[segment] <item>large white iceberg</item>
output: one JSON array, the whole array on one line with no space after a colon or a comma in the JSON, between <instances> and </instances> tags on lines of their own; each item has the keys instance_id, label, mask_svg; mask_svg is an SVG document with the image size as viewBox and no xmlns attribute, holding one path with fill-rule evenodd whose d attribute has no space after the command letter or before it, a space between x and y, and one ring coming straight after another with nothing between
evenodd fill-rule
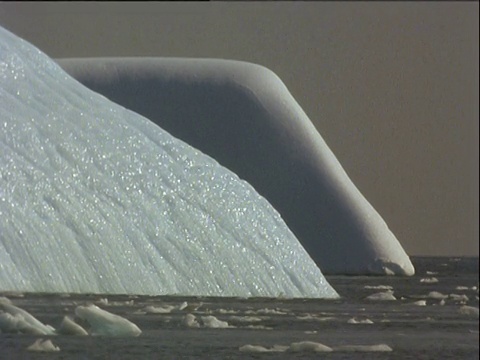
<instances>
[{"instance_id":1,"label":"large white iceberg","mask_svg":"<svg viewBox=\"0 0 480 360\"><path fill-rule=\"evenodd\" d=\"M381 217L355 186L310 120L283 83L273 72L261 66L240 61L213 59L158 58L93 58L89 59L58 59L58 63L71 75L88 87L115 102L145 116L172 134L209 155L247 181L277 209L286 223L325 274L388 274L413 275L414 269L407 254Z\"/></svg>"},{"instance_id":2,"label":"large white iceberg","mask_svg":"<svg viewBox=\"0 0 480 360\"><path fill-rule=\"evenodd\" d=\"M165 294L226 296L273 296L334 298L338 295L272 206L247 183L209 157L173 137L153 123L91 91L66 74L58 65L39 50L0 27L0 208L0 291Z\"/></svg>"}]
</instances>

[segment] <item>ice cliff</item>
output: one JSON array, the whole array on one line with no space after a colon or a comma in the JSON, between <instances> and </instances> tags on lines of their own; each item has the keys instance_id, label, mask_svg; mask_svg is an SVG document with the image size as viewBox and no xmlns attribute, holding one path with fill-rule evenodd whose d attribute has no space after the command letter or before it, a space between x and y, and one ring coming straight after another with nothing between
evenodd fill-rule
<instances>
[{"instance_id":1,"label":"ice cliff","mask_svg":"<svg viewBox=\"0 0 480 360\"><path fill-rule=\"evenodd\" d=\"M276 296L334 298L337 294L274 208L247 183L206 155L177 139L144 117L115 104L77 82L41 51L0 27L0 192L0 291L165 294L226 296Z\"/></svg>"}]
</instances>

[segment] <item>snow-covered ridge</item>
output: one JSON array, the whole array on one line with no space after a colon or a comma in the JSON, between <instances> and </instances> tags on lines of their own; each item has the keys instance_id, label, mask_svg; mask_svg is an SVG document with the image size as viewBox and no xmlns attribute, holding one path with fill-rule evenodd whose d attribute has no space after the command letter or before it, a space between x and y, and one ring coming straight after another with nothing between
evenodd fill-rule
<instances>
[{"instance_id":1,"label":"snow-covered ridge","mask_svg":"<svg viewBox=\"0 0 480 360\"><path fill-rule=\"evenodd\" d=\"M209 157L169 134L150 121L89 90L67 75L56 63L30 44L0 27L0 229L0 291L209 295L216 296L269 296L334 298L338 296L274 208L247 183Z\"/></svg>"}]
</instances>

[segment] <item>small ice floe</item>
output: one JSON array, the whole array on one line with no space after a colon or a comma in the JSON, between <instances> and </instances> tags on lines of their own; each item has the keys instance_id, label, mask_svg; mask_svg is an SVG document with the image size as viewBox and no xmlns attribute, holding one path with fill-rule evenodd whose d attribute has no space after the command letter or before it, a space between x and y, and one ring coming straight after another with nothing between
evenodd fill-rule
<instances>
[{"instance_id":1,"label":"small ice floe","mask_svg":"<svg viewBox=\"0 0 480 360\"><path fill-rule=\"evenodd\" d=\"M394 350L389 346L385 344L376 344L374 345L346 345L335 347L334 346L333 351L338 352L336 351L343 352L390 352Z\"/></svg>"},{"instance_id":2,"label":"small ice floe","mask_svg":"<svg viewBox=\"0 0 480 360\"><path fill-rule=\"evenodd\" d=\"M162 306L155 307L157 306L155 306L150 305L145 307L141 310L142 313L151 314L167 314L173 312L171 311L175 309L175 306L170 305Z\"/></svg>"},{"instance_id":3,"label":"small ice floe","mask_svg":"<svg viewBox=\"0 0 480 360\"><path fill-rule=\"evenodd\" d=\"M234 326L229 325L228 322L217 319L215 316L201 316L201 325L193 314L189 313L190 314L186 314L182 321L183 325L187 327L194 328L204 327L209 328L234 328Z\"/></svg>"},{"instance_id":4,"label":"small ice floe","mask_svg":"<svg viewBox=\"0 0 480 360\"><path fill-rule=\"evenodd\" d=\"M448 295L445 295L439 292L435 291L432 291L428 293L427 298L440 300L448 298Z\"/></svg>"},{"instance_id":5,"label":"small ice floe","mask_svg":"<svg viewBox=\"0 0 480 360\"><path fill-rule=\"evenodd\" d=\"M201 306L202 308L203 304L202 302L194 303L190 303L190 304L185 301L185 302L181 304L178 308L179 311L190 312L197 311Z\"/></svg>"},{"instance_id":6,"label":"small ice floe","mask_svg":"<svg viewBox=\"0 0 480 360\"><path fill-rule=\"evenodd\" d=\"M201 319L204 327L211 328L230 328L234 327L228 324L228 322L217 319L215 316L208 315L210 316L201 316Z\"/></svg>"},{"instance_id":7,"label":"small ice floe","mask_svg":"<svg viewBox=\"0 0 480 360\"><path fill-rule=\"evenodd\" d=\"M467 287L469 286L457 286L455 289L459 291L467 291L471 290L472 291L476 291L478 290L477 286Z\"/></svg>"},{"instance_id":8,"label":"small ice floe","mask_svg":"<svg viewBox=\"0 0 480 360\"><path fill-rule=\"evenodd\" d=\"M92 335L107 336L130 336L135 337L141 335L141 331L135 324L124 318L106 311L92 304L88 306L78 306L75 310L76 316L85 321L90 325L89 333Z\"/></svg>"},{"instance_id":9,"label":"small ice floe","mask_svg":"<svg viewBox=\"0 0 480 360\"><path fill-rule=\"evenodd\" d=\"M251 324L244 327L245 328L259 330L273 330L273 328L272 327L268 327L263 325L253 325Z\"/></svg>"},{"instance_id":10,"label":"small ice floe","mask_svg":"<svg viewBox=\"0 0 480 360\"><path fill-rule=\"evenodd\" d=\"M427 277L429 278L424 278L420 279L420 283L429 284L439 283L438 282L440 281L437 278L433 277Z\"/></svg>"},{"instance_id":11,"label":"small ice floe","mask_svg":"<svg viewBox=\"0 0 480 360\"><path fill-rule=\"evenodd\" d=\"M0 298L0 330L3 332L16 332L39 335L55 335L55 330L52 326L43 324L36 318L26 311L13 305L9 299L5 298Z\"/></svg>"},{"instance_id":12,"label":"small ice floe","mask_svg":"<svg viewBox=\"0 0 480 360\"><path fill-rule=\"evenodd\" d=\"M307 315L295 317L299 320L308 321L315 321L322 322L334 320L337 318L331 316L325 317L316 316L309 314L305 314Z\"/></svg>"},{"instance_id":13,"label":"small ice floe","mask_svg":"<svg viewBox=\"0 0 480 360\"><path fill-rule=\"evenodd\" d=\"M56 352L61 351L59 347L54 345L49 339L44 340L42 339L37 339L34 343L27 348L28 351L41 352Z\"/></svg>"},{"instance_id":14,"label":"small ice floe","mask_svg":"<svg viewBox=\"0 0 480 360\"><path fill-rule=\"evenodd\" d=\"M378 285L370 286L372 285L367 285L363 287L366 289L384 290L393 290L393 287L389 285Z\"/></svg>"},{"instance_id":15,"label":"small ice floe","mask_svg":"<svg viewBox=\"0 0 480 360\"><path fill-rule=\"evenodd\" d=\"M471 316L472 317L479 318L479 308L464 305L459 308L458 312L463 315Z\"/></svg>"},{"instance_id":16,"label":"small ice floe","mask_svg":"<svg viewBox=\"0 0 480 360\"><path fill-rule=\"evenodd\" d=\"M304 331L305 334L317 334L317 331L313 330L314 331Z\"/></svg>"},{"instance_id":17,"label":"small ice floe","mask_svg":"<svg viewBox=\"0 0 480 360\"><path fill-rule=\"evenodd\" d=\"M239 350L243 352L261 353L272 352L283 352L287 351L296 352L333 352L331 351L340 352L390 352L394 350L386 344L362 345L345 345L334 347L330 347L317 342L307 341L293 342L289 346L275 345L271 348L264 347L264 346L247 344L240 347Z\"/></svg>"},{"instance_id":18,"label":"small ice floe","mask_svg":"<svg viewBox=\"0 0 480 360\"><path fill-rule=\"evenodd\" d=\"M348 324L373 324L374 322L368 318L362 319L361 319L352 318L347 321Z\"/></svg>"},{"instance_id":19,"label":"small ice floe","mask_svg":"<svg viewBox=\"0 0 480 360\"><path fill-rule=\"evenodd\" d=\"M248 310L244 313L249 314L258 314L277 315L287 315L288 313L288 311L287 310L279 309L275 309L263 308L265 309L253 310Z\"/></svg>"},{"instance_id":20,"label":"small ice floe","mask_svg":"<svg viewBox=\"0 0 480 360\"><path fill-rule=\"evenodd\" d=\"M291 343L288 350L290 351L297 352L330 352L334 350L332 348L325 345L317 342L307 341L300 341L302 342L297 342Z\"/></svg>"},{"instance_id":21,"label":"small ice floe","mask_svg":"<svg viewBox=\"0 0 480 360\"><path fill-rule=\"evenodd\" d=\"M366 297L366 300L379 301L390 301L397 300L395 296L393 295L393 291L389 290L390 291L375 293L370 295Z\"/></svg>"},{"instance_id":22,"label":"small ice floe","mask_svg":"<svg viewBox=\"0 0 480 360\"><path fill-rule=\"evenodd\" d=\"M96 306L97 305L101 305L106 306L108 305L108 298L101 298L95 301Z\"/></svg>"},{"instance_id":23,"label":"small ice floe","mask_svg":"<svg viewBox=\"0 0 480 360\"><path fill-rule=\"evenodd\" d=\"M239 351L244 352L256 353L275 352L282 352L286 351L289 347L287 346L275 345L271 348L267 348L259 345L254 345L248 344L240 347L239 346Z\"/></svg>"},{"instance_id":24,"label":"small ice floe","mask_svg":"<svg viewBox=\"0 0 480 360\"><path fill-rule=\"evenodd\" d=\"M408 305L421 306L426 306L427 304L426 300L420 300L413 302L408 304Z\"/></svg>"},{"instance_id":25,"label":"small ice floe","mask_svg":"<svg viewBox=\"0 0 480 360\"><path fill-rule=\"evenodd\" d=\"M188 315L187 313L183 319L182 324L187 327L192 328L199 328L200 326L200 325L196 319L196 317L192 314L189 313Z\"/></svg>"},{"instance_id":26,"label":"small ice floe","mask_svg":"<svg viewBox=\"0 0 480 360\"><path fill-rule=\"evenodd\" d=\"M65 315L60 326L57 330L56 332L57 334L66 335L87 336L88 332L81 326L75 322L70 317L66 316Z\"/></svg>"},{"instance_id":27,"label":"small ice floe","mask_svg":"<svg viewBox=\"0 0 480 360\"><path fill-rule=\"evenodd\" d=\"M469 301L469 299L467 295L463 294L459 295L460 294L449 294L449 298L456 302L465 303Z\"/></svg>"},{"instance_id":28,"label":"small ice floe","mask_svg":"<svg viewBox=\"0 0 480 360\"><path fill-rule=\"evenodd\" d=\"M191 312L197 310L203 303L195 303L189 304L185 301L178 305L169 305L157 306L149 305L140 310L138 313L151 314L166 314L174 312Z\"/></svg>"},{"instance_id":29,"label":"small ice floe","mask_svg":"<svg viewBox=\"0 0 480 360\"><path fill-rule=\"evenodd\" d=\"M429 275L438 275L438 272L428 271L426 271L426 274Z\"/></svg>"},{"instance_id":30,"label":"small ice floe","mask_svg":"<svg viewBox=\"0 0 480 360\"><path fill-rule=\"evenodd\" d=\"M216 311L220 314L238 314L240 311L239 310L225 309L219 309Z\"/></svg>"}]
</instances>

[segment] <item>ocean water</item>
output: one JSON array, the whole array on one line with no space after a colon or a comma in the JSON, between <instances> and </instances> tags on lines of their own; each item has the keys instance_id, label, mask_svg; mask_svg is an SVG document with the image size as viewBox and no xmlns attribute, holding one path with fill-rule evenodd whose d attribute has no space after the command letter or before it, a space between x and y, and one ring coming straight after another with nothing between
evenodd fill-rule
<instances>
[{"instance_id":1,"label":"ocean water","mask_svg":"<svg viewBox=\"0 0 480 360\"><path fill-rule=\"evenodd\" d=\"M107 296L88 294L0 294L7 297L17 306L29 312L42 322L57 328L65 315L73 316L75 307L91 302L108 311L126 318L136 324L142 331L141 336L130 338L91 336L40 336L5 333L0 335L0 359L264 359L306 359L315 358L338 359L479 359L479 346L478 291L479 281L478 258L412 257L417 273L412 277L346 276L326 276L328 280L343 298L336 300L248 298L213 298L136 296L129 295ZM311 350L295 352L290 349L263 353L240 351L243 345L255 345L270 349L277 345L288 347L293 343L303 341L322 343L335 351L317 353ZM212 316L229 324L229 328L188 327L182 322L188 312L201 322L201 316ZM141 311L147 306L178 305L184 302L200 305L197 309L189 308L165 314L146 313ZM40 353L26 350L38 338L47 338L60 348L60 352ZM351 352L338 347L349 345L375 345L386 344L392 351L374 351L370 347ZM389 290L396 300L367 300L367 296ZM465 309L477 308L476 315Z\"/></svg>"}]
</instances>

